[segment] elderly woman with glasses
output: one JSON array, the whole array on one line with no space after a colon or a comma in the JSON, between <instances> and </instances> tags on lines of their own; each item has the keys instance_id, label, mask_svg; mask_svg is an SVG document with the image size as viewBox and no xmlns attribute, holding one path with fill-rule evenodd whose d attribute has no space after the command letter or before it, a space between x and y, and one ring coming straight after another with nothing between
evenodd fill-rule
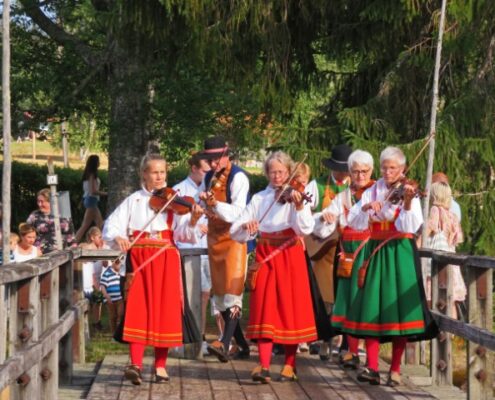
<instances>
[{"instance_id":1,"label":"elderly woman with glasses","mask_svg":"<svg viewBox=\"0 0 495 400\"><path fill-rule=\"evenodd\" d=\"M338 228L341 233L338 250L337 283L336 298L331 318L332 326L338 330L342 330L347 313L353 302L352 295L356 293L351 288L351 276L355 258L359 260L357 264L363 261L361 250L369 239L370 230L356 231L350 227L347 220L350 210L361 198L363 192L375 183L371 178L373 170L373 159L370 153L360 150L356 150L349 156L348 165L351 178L351 186L344 191L338 194L332 203L321 212L314 214L315 224L314 234L322 238L330 236ZM357 369L360 362L358 354L358 339L348 334L347 339L349 351L341 357L341 362L344 368Z\"/></svg>"},{"instance_id":2,"label":"elderly woman with glasses","mask_svg":"<svg viewBox=\"0 0 495 400\"><path fill-rule=\"evenodd\" d=\"M406 159L402 151L394 147L388 147L381 153L380 160L381 178L370 188L363 193L361 200L352 207L348 216L348 223L352 229L360 231L370 230L370 238L362 250L364 263L356 263L352 271L351 281L352 301L345 318L342 322L342 330L351 335L366 338L367 367L358 374L358 380L375 385L380 384L378 361L380 342L392 341L392 359L387 384L393 386L400 385L400 363L407 342L432 338L437 335L437 328L426 305L420 263L414 239L415 234L424 222L419 199L415 195L415 189L412 185L404 184L402 197L395 204L390 201L391 192L404 175Z\"/></svg>"}]
</instances>

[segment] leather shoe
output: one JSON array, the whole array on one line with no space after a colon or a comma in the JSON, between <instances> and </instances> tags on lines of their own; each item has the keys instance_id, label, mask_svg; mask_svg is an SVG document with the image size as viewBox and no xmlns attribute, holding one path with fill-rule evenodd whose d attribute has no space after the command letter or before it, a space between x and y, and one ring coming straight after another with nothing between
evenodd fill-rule
<instances>
[{"instance_id":1,"label":"leather shoe","mask_svg":"<svg viewBox=\"0 0 495 400\"><path fill-rule=\"evenodd\" d=\"M229 357L227 353L226 353L222 342L218 341L215 341L210 344L207 347L208 353L217 357L219 361L225 363L229 361Z\"/></svg>"},{"instance_id":2,"label":"leather shoe","mask_svg":"<svg viewBox=\"0 0 495 400\"><path fill-rule=\"evenodd\" d=\"M139 367L136 365L131 365L127 366L124 372L124 375L126 379L130 380L133 385L140 385L142 381L141 371Z\"/></svg>"},{"instance_id":3,"label":"leather shoe","mask_svg":"<svg viewBox=\"0 0 495 400\"><path fill-rule=\"evenodd\" d=\"M372 385L380 385L380 376L378 372L370 368L364 368L357 376L357 380L361 382L367 382Z\"/></svg>"},{"instance_id":4,"label":"leather shoe","mask_svg":"<svg viewBox=\"0 0 495 400\"><path fill-rule=\"evenodd\" d=\"M270 383L271 379L271 378L269 370L264 368L263 369L261 365L257 365L253 370L251 374L252 380L255 382L260 382L264 384Z\"/></svg>"},{"instance_id":5,"label":"leather shoe","mask_svg":"<svg viewBox=\"0 0 495 400\"><path fill-rule=\"evenodd\" d=\"M281 382L287 382L291 381L293 382L298 380L298 378L296 374L296 370L292 366L285 364L280 374L278 381Z\"/></svg>"}]
</instances>

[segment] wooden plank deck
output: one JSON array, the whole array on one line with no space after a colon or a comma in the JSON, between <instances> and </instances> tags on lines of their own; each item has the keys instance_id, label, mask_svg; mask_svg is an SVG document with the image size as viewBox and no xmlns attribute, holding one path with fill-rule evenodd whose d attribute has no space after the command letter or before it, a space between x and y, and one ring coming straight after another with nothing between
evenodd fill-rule
<instances>
[{"instance_id":1,"label":"wooden plank deck","mask_svg":"<svg viewBox=\"0 0 495 400\"><path fill-rule=\"evenodd\" d=\"M242 361L234 361L223 364L210 357L200 360L187 360L168 357L167 370L171 379L169 383L159 384L154 383L151 369L152 357L145 357L143 382L142 386L135 386L123 379L123 370L128 361L128 357L123 355L110 355L105 358L86 398L93 400L155 399L190 400L252 400L256 399L271 400L312 399L394 400L465 399L466 394L455 388L443 388L421 387L414 384L412 379L407 379L408 367L404 369L403 383L400 387L392 388L385 386L386 371L388 367L384 362L380 366L383 385L377 386L361 383L356 380L356 373L352 371L345 371L332 361L322 363L318 357L300 354L298 358L298 371L299 381L294 383L280 383L275 381L267 385L251 382L250 372L257 363L257 357ZM282 366L284 356L278 356L273 359L272 369L272 379L276 378ZM429 389L435 390L434 395Z\"/></svg>"}]
</instances>

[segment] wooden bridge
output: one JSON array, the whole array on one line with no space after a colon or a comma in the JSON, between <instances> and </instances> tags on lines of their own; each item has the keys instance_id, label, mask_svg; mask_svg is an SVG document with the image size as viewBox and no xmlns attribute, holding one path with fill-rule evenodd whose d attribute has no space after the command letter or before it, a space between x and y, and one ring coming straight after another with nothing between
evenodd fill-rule
<instances>
[{"instance_id":1,"label":"wooden bridge","mask_svg":"<svg viewBox=\"0 0 495 400\"><path fill-rule=\"evenodd\" d=\"M245 361L232 361L224 365L211 359L198 359L200 344L187 346L185 359L169 358L168 369L172 381L168 384L154 385L149 367L144 372L144 384L137 387L123 381L123 368L129 362L126 356L107 355L98 369L85 364L85 328L88 306L82 295L81 271L75 267L75 261L115 258L116 252L75 249L57 252L25 263L5 265L0 270L0 399L55 399L59 398L120 399L143 397L154 399L164 398L181 399L330 399L489 399L493 398L493 388L495 336L492 332L493 318L492 305L492 271L495 266L495 259L425 250L421 250L421 256L432 259L432 301L433 313L441 329L438 339L432 341L429 351L421 351L421 346L413 345L407 348L403 370L404 384L396 388L358 383L353 372L341 370L333 360L323 363L319 359L306 355L298 358L299 383L253 384L250 379L250 372L256 363L257 356ZM448 264L457 264L466 272L468 291L467 323L448 317L451 308L453 291ZM199 251L189 250L182 253L189 291L191 306L196 316L200 315ZM453 387L453 367L452 334L468 340L465 357L467 376L466 392ZM282 360L276 358L272 370L275 378ZM384 373L388 367L383 363L380 368ZM82 390L70 390L72 385ZM148 358L146 365L152 365Z\"/></svg>"}]
</instances>

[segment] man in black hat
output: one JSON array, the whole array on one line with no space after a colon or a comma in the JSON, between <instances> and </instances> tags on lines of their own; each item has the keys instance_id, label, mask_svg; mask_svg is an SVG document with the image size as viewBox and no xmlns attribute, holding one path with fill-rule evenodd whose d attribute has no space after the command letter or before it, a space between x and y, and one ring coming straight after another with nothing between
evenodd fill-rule
<instances>
[{"instance_id":1,"label":"man in black hat","mask_svg":"<svg viewBox=\"0 0 495 400\"><path fill-rule=\"evenodd\" d=\"M208 351L217 357L222 362L227 362L229 358L229 347L233 335L240 350L234 357L239 358L249 358L249 346L243 334L239 324L242 306L242 299L247 263L247 246L231 239L229 231L232 222L236 220L247 203L249 188L249 181L244 170L232 163L229 158L229 149L225 140L221 135L205 139L204 150L200 153L200 157L209 163L211 170L206 174L202 185L200 197L214 213L214 217L209 216L207 238L213 297L216 308L220 310L225 321L223 336L221 341L215 341L208 346Z\"/></svg>"},{"instance_id":2,"label":"man in black hat","mask_svg":"<svg viewBox=\"0 0 495 400\"><path fill-rule=\"evenodd\" d=\"M328 175L315 179L308 184L306 191L312 195L312 208L313 212L319 212L329 206L337 194L345 190L348 186L350 181L347 160L352 151L350 147L345 144L334 146L331 153L331 157L323 160L323 164L329 169ZM327 242L322 243L321 240L313 240L311 235L306 238L307 249L313 263L313 269L321 295L326 307L328 313L330 313L335 299L334 292L334 262L335 254L338 243L338 230L336 230L336 235L331 235ZM319 349L321 359L326 361L329 357L329 348L328 343L323 342Z\"/></svg>"}]
</instances>

